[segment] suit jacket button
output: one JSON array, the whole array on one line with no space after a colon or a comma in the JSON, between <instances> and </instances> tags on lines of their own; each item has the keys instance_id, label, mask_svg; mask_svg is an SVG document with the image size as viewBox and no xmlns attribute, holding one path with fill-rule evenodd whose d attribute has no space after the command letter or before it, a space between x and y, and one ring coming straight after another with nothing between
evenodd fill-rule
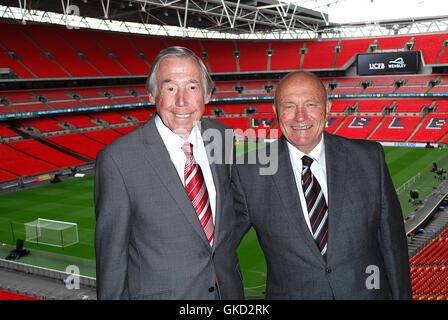
<instances>
[{"instance_id":1,"label":"suit jacket button","mask_svg":"<svg viewBox=\"0 0 448 320\"><path fill-rule=\"evenodd\" d=\"M330 274L332 271L333 270L329 267L327 267L325 271L326 271L327 274Z\"/></svg>"},{"instance_id":2,"label":"suit jacket button","mask_svg":"<svg viewBox=\"0 0 448 320\"><path fill-rule=\"evenodd\" d=\"M207 290L211 293L216 289L212 286L213 287L211 287Z\"/></svg>"}]
</instances>

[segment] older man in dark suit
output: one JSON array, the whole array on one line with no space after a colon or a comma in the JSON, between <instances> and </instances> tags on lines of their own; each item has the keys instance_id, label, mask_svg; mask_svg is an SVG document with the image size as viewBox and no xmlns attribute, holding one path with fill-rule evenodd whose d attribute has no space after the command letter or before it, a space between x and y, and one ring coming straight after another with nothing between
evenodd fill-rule
<instances>
[{"instance_id":1,"label":"older man in dark suit","mask_svg":"<svg viewBox=\"0 0 448 320\"><path fill-rule=\"evenodd\" d=\"M266 299L411 299L410 273L402 213L385 161L383 149L380 144L372 141L349 139L324 132L326 116L330 109L325 88L319 78L309 72L293 72L282 79L276 91L275 110L283 135L264 150L257 150L255 155L249 155L247 159L258 158L257 164L239 164L234 171L234 188L236 196L236 207L241 216L240 232L244 234L251 225L256 231L267 262L267 278ZM258 154L263 154L263 160L277 161L276 165L270 165L274 170L266 170Z\"/></svg>"},{"instance_id":2,"label":"older man in dark suit","mask_svg":"<svg viewBox=\"0 0 448 320\"><path fill-rule=\"evenodd\" d=\"M231 128L213 120L202 118L206 104L210 98L213 83L202 61L187 48L172 47L164 50L159 54L152 65L147 85L151 101L156 104L157 114L143 125L105 147L97 156L95 183L95 207L97 219L95 241L97 268L97 291L99 299L244 299L242 280L236 250L237 243L233 233L236 220L231 192L230 178L233 141Z\"/></svg>"}]
</instances>

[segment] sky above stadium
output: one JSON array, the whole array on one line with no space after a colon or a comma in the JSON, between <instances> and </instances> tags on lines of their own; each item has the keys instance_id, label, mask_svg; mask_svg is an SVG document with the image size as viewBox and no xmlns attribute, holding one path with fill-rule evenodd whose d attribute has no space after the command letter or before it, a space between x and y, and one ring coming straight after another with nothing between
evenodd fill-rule
<instances>
[{"instance_id":1,"label":"sky above stadium","mask_svg":"<svg viewBox=\"0 0 448 320\"><path fill-rule=\"evenodd\" d=\"M304 0L300 1L294 0L281 0L284 2L289 2L296 3L303 7L323 12L328 14L330 22L338 23L371 22L393 19L440 16L448 15L448 0Z\"/></svg>"}]
</instances>

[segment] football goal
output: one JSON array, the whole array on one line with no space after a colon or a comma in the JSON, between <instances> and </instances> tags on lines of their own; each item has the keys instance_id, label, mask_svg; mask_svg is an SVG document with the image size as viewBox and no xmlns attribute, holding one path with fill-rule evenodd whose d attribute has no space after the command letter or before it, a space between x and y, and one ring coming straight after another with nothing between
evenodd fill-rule
<instances>
[{"instance_id":1,"label":"football goal","mask_svg":"<svg viewBox=\"0 0 448 320\"><path fill-rule=\"evenodd\" d=\"M75 223L60 221L38 218L38 219L24 224L25 226L26 240L32 243L49 245L50 246L60 247L64 248L75 244L79 242L77 224Z\"/></svg>"}]
</instances>

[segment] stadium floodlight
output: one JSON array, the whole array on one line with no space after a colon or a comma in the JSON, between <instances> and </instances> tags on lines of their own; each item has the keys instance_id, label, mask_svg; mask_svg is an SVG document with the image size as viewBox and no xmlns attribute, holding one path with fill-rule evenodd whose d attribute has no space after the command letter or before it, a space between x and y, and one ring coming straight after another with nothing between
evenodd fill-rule
<instances>
[{"instance_id":1,"label":"stadium floodlight","mask_svg":"<svg viewBox=\"0 0 448 320\"><path fill-rule=\"evenodd\" d=\"M78 228L76 223L60 221L38 218L38 219L30 222L24 223L25 227L26 238L25 240L32 243L41 244L64 248L75 244L79 242L78 233Z\"/></svg>"}]
</instances>

